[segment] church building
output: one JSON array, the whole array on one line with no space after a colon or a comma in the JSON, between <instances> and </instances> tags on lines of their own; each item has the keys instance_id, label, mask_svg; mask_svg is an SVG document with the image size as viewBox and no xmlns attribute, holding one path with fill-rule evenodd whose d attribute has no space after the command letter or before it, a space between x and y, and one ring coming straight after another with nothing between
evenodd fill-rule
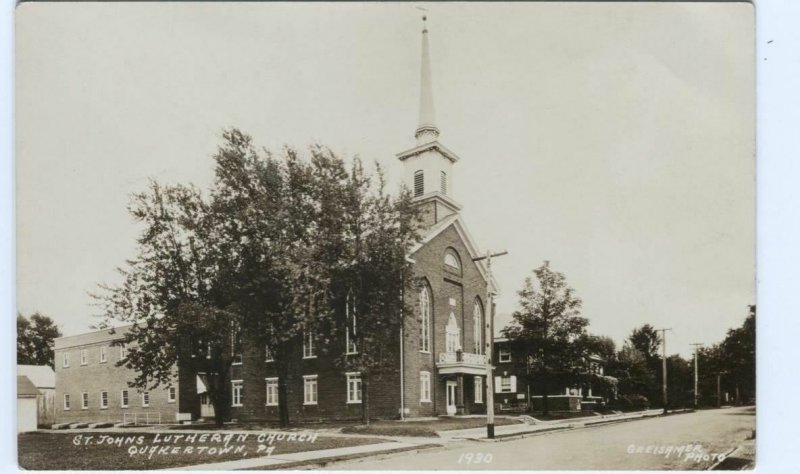
<instances>
[{"instance_id":1,"label":"church building","mask_svg":"<svg viewBox=\"0 0 800 474\"><path fill-rule=\"evenodd\" d=\"M415 294L405 295L415 312L404 315L403 334L390 344L396 344L396 364L371 381L369 413L375 418L422 417L486 413L486 359L487 289L496 290L482 262L473 260L482 257L460 214L461 206L453 197L454 171L460 158L439 141L440 133L435 117L430 50L427 27L422 32L421 77L419 115L414 146L395 155L403 163L405 184L413 191L413 200L421 209L422 239L409 253L415 276L422 283ZM292 372L287 383L289 415L293 421L318 421L336 419L359 419L362 413L361 374L345 373L326 357L318 357L313 339L309 338L297 350L297 360L291 364ZM232 380L233 399L232 418L240 420L255 419L278 420L278 376L271 357L262 349L243 350L242 361L233 367ZM341 341L343 352L352 350L346 341Z\"/></svg>"},{"instance_id":2,"label":"church building","mask_svg":"<svg viewBox=\"0 0 800 474\"><path fill-rule=\"evenodd\" d=\"M486 413L486 384L487 324L491 324L487 292L497 290L482 261L476 261L481 255L460 214L461 206L454 197L454 173L460 157L439 142L440 132L435 117L428 30L424 27L422 34L421 80L418 124L414 134L417 143L396 155L404 166L404 180L413 193L413 200L421 209L422 239L409 252L408 259L413 262L414 275L421 283L413 293L404 295L415 312L403 315L403 328L394 341L386 342L396 356L391 367L370 380L369 411L371 417L389 419ZM94 421L99 417L112 421L128 420L135 411L137 420L194 420L214 416L202 376L176 367L176 381L165 390L138 394L128 393L125 383L135 375L122 369L111 371L103 363L87 377L93 364L82 363L79 368L57 367L58 398L65 400L57 411L57 421ZM286 385L290 421L358 420L362 415L362 382L360 373L344 371L319 352L313 336L298 342ZM231 419L240 420L279 420L278 380L277 369L268 348L249 343L243 334L240 358L233 363L231 374ZM88 353L99 353L101 363L115 336L64 338L56 342L56 358L68 360L69 352L79 353L83 362ZM342 350L346 355L354 350L349 341L341 340ZM97 413L92 410L91 400L100 400ZM104 376L115 378L113 391ZM81 402L80 411L72 407Z\"/></svg>"}]
</instances>

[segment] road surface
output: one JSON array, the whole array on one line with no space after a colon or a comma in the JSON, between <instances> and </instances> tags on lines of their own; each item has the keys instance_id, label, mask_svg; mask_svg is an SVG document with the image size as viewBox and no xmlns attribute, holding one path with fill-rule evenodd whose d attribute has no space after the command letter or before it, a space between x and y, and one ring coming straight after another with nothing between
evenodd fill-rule
<instances>
[{"instance_id":1,"label":"road surface","mask_svg":"<svg viewBox=\"0 0 800 474\"><path fill-rule=\"evenodd\" d=\"M598 426L499 442L466 441L448 444L445 449L380 459L357 460L330 464L325 468L332 470L541 470L691 470L706 469L715 461L708 456L703 459L703 454L725 453L739 445L755 428L755 407L708 410ZM689 449L698 456L687 459L686 445L693 445ZM683 454L677 454L675 450L684 447ZM671 446L673 451L669 456L665 453ZM657 452L647 452L648 446Z\"/></svg>"}]
</instances>

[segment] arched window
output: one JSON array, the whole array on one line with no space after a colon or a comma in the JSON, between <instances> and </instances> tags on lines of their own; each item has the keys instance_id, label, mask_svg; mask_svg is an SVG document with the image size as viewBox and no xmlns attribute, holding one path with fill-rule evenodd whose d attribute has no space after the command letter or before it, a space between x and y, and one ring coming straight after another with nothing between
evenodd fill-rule
<instances>
[{"instance_id":1,"label":"arched window","mask_svg":"<svg viewBox=\"0 0 800 474\"><path fill-rule=\"evenodd\" d=\"M455 352L461 349L460 342L460 330L458 326L457 320L453 311L451 311L449 316L448 321L446 328L446 352Z\"/></svg>"},{"instance_id":2,"label":"arched window","mask_svg":"<svg viewBox=\"0 0 800 474\"><path fill-rule=\"evenodd\" d=\"M483 310L479 299L477 297L474 302L473 311L474 333L473 337L474 343L474 354L481 354L483 329Z\"/></svg>"},{"instance_id":3,"label":"arched window","mask_svg":"<svg viewBox=\"0 0 800 474\"><path fill-rule=\"evenodd\" d=\"M422 170L417 170L414 174L414 197L420 196L424 194L424 174Z\"/></svg>"},{"instance_id":4,"label":"arched window","mask_svg":"<svg viewBox=\"0 0 800 474\"><path fill-rule=\"evenodd\" d=\"M423 286L419 293L420 316L420 351L425 352L430 352L430 332L431 320L430 295L427 286Z\"/></svg>"},{"instance_id":5,"label":"arched window","mask_svg":"<svg viewBox=\"0 0 800 474\"><path fill-rule=\"evenodd\" d=\"M346 354L357 354L356 331L357 323L355 297L351 289L347 294L346 303Z\"/></svg>"},{"instance_id":6,"label":"arched window","mask_svg":"<svg viewBox=\"0 0 800 474\"><path fill-rule=\"evenodd\" d=\"M448 248L445 253L444 258L444 262L447 268L448 268L452 271L460 273L461 271L461 266L460 259L455 251L455 250Z\"/></svg>"}]
</instances>

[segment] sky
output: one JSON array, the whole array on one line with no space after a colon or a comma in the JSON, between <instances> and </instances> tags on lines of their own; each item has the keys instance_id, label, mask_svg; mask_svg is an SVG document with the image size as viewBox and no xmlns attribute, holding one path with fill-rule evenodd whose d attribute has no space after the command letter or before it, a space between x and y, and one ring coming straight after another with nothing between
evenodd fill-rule
<instances>
[{"instance_id":1,"label":"sky","mask_svg":"<svg viewBox=\"0 0 800 474\"><path fill-rule=\"evenodd\" d=\"M593 333L611 336L619 346L634 328L646 323L670 329L666 350L689 356L694 342L713 344L742 322L755 298L755 102L753 5L743 3L552 3L342 4L88 3L22 3L16 12L16 144L17 304L23 315L37 310L54 318L66 335L84 332L97 320L90 296L100 282L117 283L115 268L134 255L139 229L126 209L130 194L144 189L150 177L168 183L209 184L213 173L213 156L224 128L235 126L252 135L257 144L275 150L287 144L302 148L317 141L342 154L381 164L397 187L403 170L394 155L413 146L418 112L421 8L427 8L436 110L441 142L462 158L453 169L453 197L463 205L463 217L479 247L509 250L492 265L502 292L497 298L499 327L514 310L525 277L545 260L576 289Z\"/></svg>"}]
</instances>

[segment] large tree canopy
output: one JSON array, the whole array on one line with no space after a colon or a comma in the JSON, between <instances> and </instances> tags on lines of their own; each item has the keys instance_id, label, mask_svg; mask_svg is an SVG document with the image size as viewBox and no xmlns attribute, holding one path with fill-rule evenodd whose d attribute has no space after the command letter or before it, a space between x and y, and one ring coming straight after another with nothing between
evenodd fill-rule
<instances>
[{"instance_id":1,"label":"large tree canopy","mask_svg":"<svg viewBox=\"0 0 800 474\"><path fill-rule=\"evenodd\" d=\"M550 389L575 383L583 380L587 373L586 364L592 348L587 335L588 320L580 315L581 301L567 283L564 275L551 269L547 261L533 272L536 280L528 276L522 289L518 292L520 309L514 312L512 323L501 331L508 339L512 351L521 356L514 358L525 365L524 370L518 370L530 383L538 385L543 393L544 411L548 413L547 394Z\"/></svg>"},{"instance_id":2,"label":"large tree canopy","mask_svg":"<svg viewBox=\"0 0 800 474\"><path fill-rule=\"evenodd\" d=\"M184 185L167 186L153 181L148 190L134 196L129 211L143 226L136 255L120 270L124 282L116 286L104 285L97 297L104 308L107 325L113 320L133 323L123 342L131 346L125 364L138 371L134 386L145 387L168 383L178 363L206 374L218 424L226 418L230 404L228 377L230 365L242 352L242 333L262 351L269 346L278 370L281 423L288 424L287 381L292 352L304 336L314 337L322 350L342 338L347 325L341 313L347 292L353 292L361 318L357 342L365 348L361 367L366 369L372 365L371 337L385 338L380 330L398 325L403 284L410 284L405 254L416 239L415 215L406 189L396 196L387 195L380 169L376 175L367 174L356 157L349 171L345 161L323 146L311 146L306 154L287 146L278 154L257 151L250 137L237 130L228 130L215 156L215 181L207 191Z\"/></svg>"}]
</instances>

